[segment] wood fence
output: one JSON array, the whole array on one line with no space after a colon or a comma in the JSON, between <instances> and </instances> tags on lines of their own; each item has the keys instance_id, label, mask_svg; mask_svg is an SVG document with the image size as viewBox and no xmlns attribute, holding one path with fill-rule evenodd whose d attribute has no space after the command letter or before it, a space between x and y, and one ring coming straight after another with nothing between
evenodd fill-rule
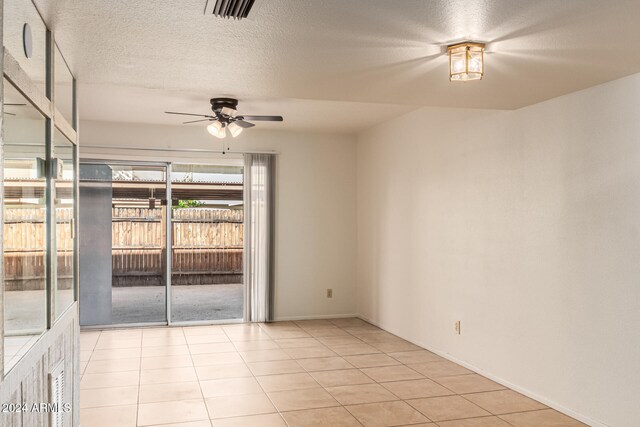
<instances>
[{"instance_id":1,"label":"wood fence","mask_svg":"<svg viewBox=\"0 0 640 427\"><path fill-rule=\"evenodd\" d=\"M45 212L44 208L29 208L25 209L5 209L4 238L4 262L5 290L35 290L44 289L45 281L45 255L46 242L44 218ZM72 210L68 208L57 208L56 213L57 265L58 289L70 289L72 285L73 263L73 244L71 226Z\"/></svg>"},{"instance_id":2,"label":"wood fence","mask_svg":"<svg viewBox=\"0 0 640 427\"><path fill-rule=\"evenodd\" d=\"M183 208L173 210L173 222L172 285L235 283L242 283L243 211L202 208ZM114 208L112 212L112 272L113 286L164 285L165 259L165 224L161 209L125 208ZM6 209L5 214L5 278L8 289L41 289L44 284L44 252L45 242L44 209ZM58 250L58 278L62 286L69 286L72 269L71 209L58 209L57 228Z\"/></svg>"}]
</instances>

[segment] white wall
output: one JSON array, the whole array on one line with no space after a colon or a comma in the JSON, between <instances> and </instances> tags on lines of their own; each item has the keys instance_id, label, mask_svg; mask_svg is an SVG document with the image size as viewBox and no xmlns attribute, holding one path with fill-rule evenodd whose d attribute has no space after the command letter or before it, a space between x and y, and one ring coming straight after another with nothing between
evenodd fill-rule
<instances>
[{"instance_id":1,"label":"white wall","mask_svg":"<svg viewBox=\"0 0 640 427\"><path fill-rule=\"evenodd\" d=\"M640 426L640 173L640 74L627 78L515 111L492 111L425 108L390 121L360 135L357 148L358 238L358 313L390 331L472 367L595 425ZM454 335L454 320L462 320L462 335Z\"/></svg>"},{"instance_id":2,"label":"white wall","mask_svg":"<svg viewBox=\"0 0 640 427\"><path fill-rule=\"evenodd\" d=\"M277 319L350 315L355 314L356 206L355 138L351 136L267 131L251 129L232 141L232 150L274 150L279 153L277 161L276 206L277 211L276 234L275 310ZM80 128L82 157L98 158L162 160L177 161L216 162L223 155L170 153L96 149L90 146L124 146L128 147L221 149L220 143L209 135L203 126L165 126L84 121ZM333 288L333 299L326 299L326 288Z\"/></svg>"}]
</instances>

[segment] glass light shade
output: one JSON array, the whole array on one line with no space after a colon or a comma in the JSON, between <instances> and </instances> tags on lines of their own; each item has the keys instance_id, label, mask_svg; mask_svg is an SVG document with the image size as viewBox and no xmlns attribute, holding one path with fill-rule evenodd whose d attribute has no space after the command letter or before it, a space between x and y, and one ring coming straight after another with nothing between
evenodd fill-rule
<instances>
[{"instance_id":1,"label":"glass light shade","mask_svg":"<svg viewBox=\"0 0 640 427\"><path fill-rule=\"evenodd\" d=\"M243 130L243 128L234 122L231 122L227 127L233 138L237 137Z\"/></svg>"},{"instance_id":2,"label":"glass light shade","mask_svg":"<svg viewBox=\"0 0 640 427\"><path fill-rule=\"evenodd\" d=\"M237 115L237 111L231 108L225 107L224 107L219 111L223 114L227 115L231 117L235 117Z\"/></svg>"},{"instance_id":3,"label":"glass light shade","mask_svg":"<svg viewBox=\"0 0 640 427\"><path fill-rule=\"evenodd\" d=\"M214 122L207 126L207 129L210 134L218 138L220 134L224 129L222 125L223 124L218 121L214 121Z\"/></svg>"},{"instance_id":4,"label":"glass light shade","mask_svg":"<svg viewBox=\"0 0 640 427\"><path fill-rule=\"evenodd\" d=\"M218 138L223 139L226 137L226 129L227 128L223 127L222 128L219 132L217 136Z\"/></svg>"},{"instance_id":5,"label":"glass light shade","mask_svg":"<svg viewBox=\"0 0 640 427\"><path fill-rule=\"evenodd\" d=\"M483 57L485 44L465 42L448 47L450 62L450 81L469 81L482 79L484 72L484 66Z\"/></svg>"}]
</instances>

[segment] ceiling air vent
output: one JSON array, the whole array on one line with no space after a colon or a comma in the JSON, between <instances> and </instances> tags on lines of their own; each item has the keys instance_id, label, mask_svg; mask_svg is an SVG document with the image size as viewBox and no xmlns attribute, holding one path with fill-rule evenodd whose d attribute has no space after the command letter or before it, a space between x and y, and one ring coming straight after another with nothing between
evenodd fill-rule
<instances>
[{"instance_id":1,"label":"ceiling air vent","mask_svg":"<svg viewBox=\"0 0 640 427\"><path fill-rule=\"evenodd\" d=\"M254 4L255 0L207 0L205 8L205 15L212 14L218 17L227 18L233 18L239 20L247 17Z\"/></svg>"}]
</instances>

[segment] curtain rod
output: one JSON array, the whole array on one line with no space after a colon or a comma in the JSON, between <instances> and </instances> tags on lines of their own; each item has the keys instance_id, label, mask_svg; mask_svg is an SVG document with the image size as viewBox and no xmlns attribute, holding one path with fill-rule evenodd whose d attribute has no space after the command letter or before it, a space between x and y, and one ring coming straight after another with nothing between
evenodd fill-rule
<instances>
[{"instance_id":1,"label":"curtain rod","mask_svg":"<svg viewBox=\"0 0 640 427\"><path fill-rule=\"evenodd\" d=\"M110 146L82 145L78 145L80 150L94 148L98 149L119 150L151 151L173 152L196 153L237 154L281 154L275 150L253 151L239 150L241 151L231 150L224 151L222 150L215 150L191 148L174 149L170 148L155 148L133 147Z\"/></svg>"}]
</instances>

